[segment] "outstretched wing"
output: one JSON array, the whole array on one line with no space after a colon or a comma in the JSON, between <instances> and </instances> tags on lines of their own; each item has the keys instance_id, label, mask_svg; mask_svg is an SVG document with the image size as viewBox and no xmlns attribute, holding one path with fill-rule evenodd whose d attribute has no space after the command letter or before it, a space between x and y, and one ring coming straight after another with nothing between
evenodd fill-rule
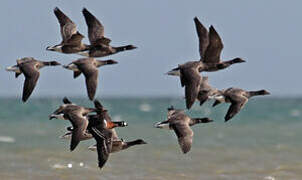
<instances>
[{"instance_id":1,"label":"outstretched wing","mask_svg":"<svg viewBox=\"0 0 302 180\"><path fill-rule=\"evenodd\" d=\"M34 63L27 62L19 65L20 70L22 71L25 77L25 81L24 83L23 90L22 101L25 102L26 102L32 93L36 85L39 78L40 74L37 68L36 69Z\"/></svg>"},{"instance_id":2,"label":"outstretched wing","mask_svg":"<svg viewBox=\"0 0 302 180\"><path fill-rule=\"evenodd\" d=\"M81 72L84 74L85 78L86 85L88 96L90 100L93 100L95 95L98 83L98 70L93 64L87 63L84 63L77 65Z\"/></svg>"},{"instance_id":3,"label":"outstretched wing","mask_svg":"<svg viewBox=\"0 0 302 180\"><path fill-rule=\"evenodd\" d=\"M72 124L73 125L72 138L71 137L70 151L72 151L76 148L79 143L84 137L83 137L88 125L88 120L85 118L78 116L77 113L71 113L67 114L68 118Z\"/></svg>"},{"instance_id":4,"label":"outstretched wing","mask_svg":"<svg viewBox=\"0 0 302 180\"><path fill-rule=\"evenodd\" d=\"M231 104L225 117L225 122L229 121L232 118L241 110L248 100L248 99L242 96L235 96L235 95L232 97L230 97L231 101Z\"/></svg>"},{"instance_id":5,"label":"outstretched wing","mask_svg":"<svg viewBox=\"0 0 302 180\"><path fill-rule=\"evenodd\" d=\"M61 35L64 43L68 41L72 36L74 34L77 32L76 24L73 23L57 6L54 10L54 12L59 22L60 26Z\"/></svg>"},{"instance_id":6,"label":"outstretched wing","mask_svg":"<svg viewBox=\"0 0 302 180\"><path fill-rule=\"evenodd\" d=\"M178 138L178 142L180 146L182 151L184 154L190 151L193 139L193 132L189 126L190 125L188 125L184 123L176 123L171 125L172 128L176 134Z\"/></svg>"},{"instance_id":7,"label":"outstretched wing","mask_svg":"<svg viewBox=\"0 0 302 180\"><path fill-rule=\"evenodd\" d=\"M207 29L206 29L198 19L199 18L195 17L194 20L197 33L199 40L199 51L201 60L204 60L205 53L207 48L209 44L209 38Z\"/></svg>"},{"instance_id":8,"label":"outstretched wing","mask_svg":"<svg viewBox=\"0 0 302 180\"><path fill-rule=\"evenodd\" d=\"M198 95L200 83L201 83L202 79L201 75L193 68L181 68L180 70L182 86L183 85L185 86L185 90L186 106L189 110L191 108L195 101Z\"/></svg>"},{"instance_id":9,"label":"outstretched wing","mask_svg":"<svg viewBox=\"0 0 302 180\"><path fill-rule=\"evenodd\" d=\"M219 35L212 25L210 28L209 36L209 40L210 40L209 44L205 53L204 60L202 60L206 63L219 63L220 61L220 56L223 48L223 44L221 39Z\"/></svg>"},{"instance_id":10,"label":"outstretched wing","mask_svg":"<svg viewBox=\"0 0 302 180\"><path fill-rule=\"evenodd\" d=\"M83 14L87 25L88 27L88 34L89 40L91 45L98 45L99 41L104 38L104 28L103 26L97 18L93 15L85 8L82 11Z\"/></svg>"},{"instance_id":11,"label":"outstretched wing","mask_svg":"<svg viewBox=\"0 0 302 180\"><path fill-rule=\"evenodd\" d=\"M91 132L97 143L98 160L98 164L99 168L102 168L104 166L108 159L112 148L112 133L111 131L107 129L101 128L98 126L90 128L92 131Z\"/></svg>"}]
</instances>

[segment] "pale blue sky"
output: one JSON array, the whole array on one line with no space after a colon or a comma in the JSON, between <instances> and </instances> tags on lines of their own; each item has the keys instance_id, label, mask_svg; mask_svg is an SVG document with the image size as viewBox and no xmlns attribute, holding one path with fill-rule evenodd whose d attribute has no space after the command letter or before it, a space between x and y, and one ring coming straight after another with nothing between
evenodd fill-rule
<instances>
[{"instance_id":1,"label":"pale blue sky","mask_svg":"<svg viewBox=\"0 0 302 180\"><path fill-rule=\"evenodd\" d=\"M17 58L31 56L41 60L56 60L65 65L81 56L75 55L66 55L44 50L49 45L54 45L60 42L59 25L52 9L57 6L71 18L78 26L79 31L87 37L87 27L81 13L83 6L89 9L102 23L105 27L105 35L112 39L112 45L134 44L140 48L134 50L99 59L113 59L119 61L119 64L101 68L99 85L97 95L101 97L106 96L167 96L183 96L184 90L180 87L179 78L166 76L163 74L180 63L187 61L199 59L197 37L192 17L197 16L205 26L214 25L223 40L225 48L222 53L222 58L227 60L236 57L243 57L248 63L235 65L225 70L207 74L212 85L219 88L225 88L233 86L251 90L266 88L275 95L302 95L301 73L302 59L301 51L302 13L302 2L297 0L287 1L265 0L248 1L236 0L221 1L215 0L196 0L192 1L176 0L127 0L115 0L111 1L99 0L78 0L68 1L59 0L11 1L5 0L1 2L0 13L2 22L0 31L1 37L0 49L2 53L0 75L0 96L20 97L24 79L22 75L16 80L13 73L5 72L4 67L15 64ZM59 67L42 69L40 79L32 97L75 95L87 97L83 76L74 81L72 72ZM83 41L88 43L87 38Z\"/></svg>"}]
</instances>

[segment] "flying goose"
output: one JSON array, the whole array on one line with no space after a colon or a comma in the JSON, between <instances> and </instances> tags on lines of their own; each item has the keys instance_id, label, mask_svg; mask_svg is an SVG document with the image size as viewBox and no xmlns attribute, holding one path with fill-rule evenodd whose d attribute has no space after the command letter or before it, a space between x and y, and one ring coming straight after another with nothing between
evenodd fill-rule
<instances>
[{"instance_id":1,"label":"flying goose","mask_svg":"<svg viewBox=\"0 0 302 180\"><path fill-rule=\"evenodd\" d=\"M126 149L132 146L137 145L147 144L144 140L140 139L139 139L132 141L124 142L123 139L119 139L119 138L115 130L116 129L111 128L112 138L112 147L110 153L118 152L122 150ZM105 119L105 123L107 124L109 123L107 122L112 122L111 118L108 113L103 107L99 101L95 101L95 108L101 111L102 113L102 117ZM89 149L93 151L98 146L94 145L92 146L90 146ZM108 124L107 126L108 129Z\"/></svg>"},{"instance_id":2,"label":"flying goose","mask_svg":"<svg viewBox=\"0 0 302 180\"><path fill-rule=\"evenodd\" d=\"M56 66L61 64L56 61L52 61L46 62L37 60L32 57L25 57L21 59L17 59L17 65L11 66L6 68L7 71L10 71L15 72L15 76L16 78L21 74L23 73L25 77L25 83L24 81L22 100L24 102L26 102L32 93L36 85L40 75L39 69L40 69L46 66Z\"/></svg>"},{"instance_id":3,"label":"flying goose","mask_svg":"<svg viewBox=\"0 0 302 180\"><path fill-rule=\"evenodd\" d=\"M106 126L103 120L100 119L99 123L93 124L93 125L88 127L88 131L89 130L96 141L97 150L98 156L98 165L100 169L104 166L108 159L112 148L113 137L112 132L111 130L106 128L105 126Z\"/></svg>"},{"instance_id":4,"label":"flying goose","mask_svg":"<svg viewBox=\"0 0 302 180\"><path fill-rule=\"evenodd\" d=\"M127 126L127 123L123 121L112 121L110 116L109 115L107 110L105 110L99 101L95 100L95 107L101 114L102 112L102 116L104 119L105 127L111 131L112 135L112 147L110 153L118 152L122 150L126 149L132 146L137 145L147 144L144 140L140 139L139 139L132 141L125 142L123 139L119 139L119 138L116 132L115 127L123 127ZM89 115L88 118L89 122L88 127L97 125L97 124L99 120L99 116L95 115ZM73 130L71 127L67 127L68 132L62 136L60 137L63 139L69 139ZM88 148L88 149L92 151L94 151L97 149L97 145L93 145Z\"/></svg>"},{"instance_id":5,"label":"flying goose","mask_svg":"<svg viewBox=\"0 0 302 180\"><path fill-rule=\"evenodd\" d=\"M65 120L69 120L72 124L73 128L70 147L70 151L73 151L77 146L81 140L83 140L91 138L91 134L87 133L88 120L87 115L92 112L96 112L96 108L86 108L72 103L65 97L63 100L64 105L62 105L49 116L50 120L54 118L62 117L62 114Z\"/></svg>"},{"instance_id":6,"label":"flying goose","mask_svg":"<svg viewBox=\"0 0 302 180\"><path fill-rule=\"evenodd\" d=\"M187 109L190 109L198 96L199 90L199 88L202 82L202 77L199 72L199 70L202 66L203 65L199 62L201 61L191 61L184 64L180 65L179 64L180 76L181 86L184 87L185 87L185 93L186 105Z\"/></svg>"},{"instance_id":7,"label":"flying goose","mask_svg":"<svg viewBox=\"0 0 302 180\"><path fill-rule=\"evenodd\" d=\"M88 49L88 46L82 43L82 39L85 37L80 33L77 30L76 24L69 18L57 7L54 9L54 13L58 20L60 25L60 29L62 40L63 41L59 44L54 46L47 46L46 50L69 54L72 53L76 53Z\"/></svg>"},{"instance_id":8,"label":"flying goose","mask_svg":"<svg viewBox=\"0 0 302 180\"><path fill-rule=\"evenodd\" d=\"M168 119L165 121L154 124L156 128L160 128L165 129L174 130L174 131L178 138L178 142L182 151L184 154L190 151L193 139L193 132L190 126L201 123L208 123L214 121L208 118L191 118L185 114L183 110L175 110L173 106L170 108L168 108Z\"/></svg>"},{"instance_id":9,"label":"flying goose","mask_svg":"<svg viewBox=\"0 0 302 180\"><path fill-rule=\"evenodd\" d=\"M111 46L110 44L111 40L108 38L104 36L104 27L97 18L93 15L85 8L84 7L82 12L84 16L86 23L88 27L88 35L90 43L89 50L85 52L81 52L77 54L89 57L102 57L118 53L123 51L130 50L138 48L136 46L130 45L115 47Z\"/></svg>"},{"instance_id":10,"label":"flying goose","mask_svg":"<svg viewBox=\"0 0 302 180\"><path fill-rule=\"evenodd\" d=\"M225 90L221 90L219 96L218 94L214 96L214 98L216 101L214 102L213 107L219 104L224 102L227 103L231 103L231 104L225 117L225 122L229 121L232 118L241 110L248 101L248 99L254 96L264 95L268 95L270 94L269 92L265 90L253 91L246 91L242 89L232 87Z\"/></svg>"},{"instance_id":11,"label":"flying goose","mask_svg":"<svg viewBox=\"0 0 302 180\"><path fill-rule=\"evenodd\" d=\"M82 58L62 67L74 71L74 78L76 78L82 73L83 73L85 77L86 85L88 96L90 100L93 100L95 95L98 83L98 67L106 65L116 64L119 63L113 60L107 60L103 61L101 60L97 60L93 58Z\"/></svg>"},{"instance_id":12,"label":"flying goose","mask_svg":"<svg viewBox=\"0 0 302 180\"><path fill-rule=\"evenodd\" d=\"M100 113L96 114L88 114L87 117L89 123L88 124L87 128L90 126L94 126L98 124L96 123L100 123L100 114L102 118L103 119L107 121L104 121L106 129L112 129L118 127L124 127L129 125L124 121L111 121L111 119L106 109L104 109L100 102L97 100L94 101L96 111ZM70 139L72 135L73 128L70 126L66 128L67 132L59 138L64 139ZM69 119L65 119L64 114L59 114L57 115L52 115L51 118L55 118L60 119L67 120ZM73 103L66 98L63 99L64 104L71 104ZM86 133L90 134L90 132L88 130ZM91 136L88 139L94 138ZM87 139L82 139L85 140Z\"/></svg>"},{"instance_id":13,"label":"flying goose","mask_svg":"<svg viewBox=\"0 0 302 180\"><path fill-rule=\"evenodd\" d=\"M110 121L106 121L106 118L110 117L107 113L107 110L103 108L103 107L99 101L95 100L94 102L97 114L96 118L90 120L88 128L89 131L92 135L96 141L96 145L98 154L98 165L100 169L104 166L107 161L109 157L109 155L112 150L113 140L114 142L113 136L113 132L111 129L115 126L108 126L109 123L113 123Z\"/></svg>"},{"instance_id":14,"label":"flying goose","mask_svg":"<svg viewBox=\"0 0 302 180\"><path fill-rule=\"evenodd\" d=\"M202 63L202 68L199 69L201 73L201 71L205 71L209 72L216 71L227 68L228 67L233 64L245 62L243 59L239 58L234 58L233 60L223 61L222 62L220 58L223 47L223 44L221 39L219 35L213 26L210 26L209 31L204 27L198 19L199 18L195 17L194 20L198 37L199 39L199 48L200 60ZM173 69L166 74L170 75L179 76L179 68L175 68Z\"/></svg>"}]
</instances>

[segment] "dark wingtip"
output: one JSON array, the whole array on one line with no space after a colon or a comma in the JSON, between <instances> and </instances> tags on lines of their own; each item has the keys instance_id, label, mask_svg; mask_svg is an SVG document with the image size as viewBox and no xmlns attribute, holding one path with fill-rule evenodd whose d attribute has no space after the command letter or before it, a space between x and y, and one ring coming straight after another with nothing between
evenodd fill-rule
<instances>
[{"instance_id":1,"label":"dark wingtip","mask_svg":"<svg viewBox=\"0 0 302 180\"><path fill-rule=\"evenodd\" d=\"M183 152L182 150L183 154L187 154L190 150L183 150Z\"/></svg>"},{"instance_id":2,"label":"dark wingtip","mask_svg":"<svg viewBox=\"0 0 302 180\"><path fill-rule=\"evenodd\" d=\"M225 123L229 121L231 118L232 117L227 117L226 115L225 119L224 123L225 121Z\"/></svg>"},{"instance_id":3,"label":"dark wingtip","mask_svg":"<svg viewBox=\"0 0 302 180\"><path fill-rule=\"evenodd\" d=\"M220 102L216 100L213 104L212 107L214 107L218 105L219 103L220 105Z\"/></svg>"},{"instance_id":4,"label":"dark wingtip","mask_svg":"<svg viewBox=\"0 0 302 180\"><path fill-rule=\"evenodd\" d=\"M97 100L94 100L94 105L96 109L103 109L103 107L99 100L95 99Z\"/></svg>"},{"instance_id":5,"label":"dark wingtip","mask_svg":"<svg viewBox=\"0 0 302 180\"><path fill-rule=\"evenodd\" d=\"M93 101L94 100L94 96L92 95L88 95L90 101Z\"/></svg>"},{"instance_id":6,"label":"dark wingtip","mask_svg":"<svg viewBox=\"0 0 302 180\"><path fill-rule=\"evenodd\" d=\"M85 11L85 13L89 11L84 7L82 10L83 14Z\"/></svg>"},{"instance_id":7,"label":"dark wingtip","mask_svg":"<svg viewBox=\"0 0 302 180\"><path fill-rule=\"evenodd\" d=\"M71 143L70 148L70 152L74 151L74 149L75 149L77 145L72 145Z\"/></svg>"},{"instance_id":8,"label":"dark wingtip","mask_svg":"<svg viewBox=\"0 0 302 180\"><path fill-rule=\"evenodd\" d=\"M63 103L66 104L71 104L71 101L66 97L63 98Z\"/></svg>"},{"instance_id":9,"label":"dark wingtip","mask_svg":"<svg viewBox=\"0 0 302 180\"><path fill-rule=\"evenodd\" d=\"M193 105L193 103L186 103L186 108L189 110Z\"/></svg>"}]
</instances>

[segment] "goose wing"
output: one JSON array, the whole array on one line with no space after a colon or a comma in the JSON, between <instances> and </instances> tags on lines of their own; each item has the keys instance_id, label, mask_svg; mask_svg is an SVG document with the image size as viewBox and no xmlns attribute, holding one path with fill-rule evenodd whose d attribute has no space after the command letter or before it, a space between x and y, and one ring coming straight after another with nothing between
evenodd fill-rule
<instances>
[{"instance_id":1,"label":"goose wing","mask_svg":"<svg viewBox=\"0 0 302 180\"><path fill-rule=\"evenodd\" d=\"M82 45L81 44L81 42L84 37L83 35L77 32L77 33L74 34L68 39L64 42L65 45L78 46Z\"/></svg>"},{"instance_id":2,"label":"goose wing","mask_svg":"<svg viewBox=\"0 0 302 180\"><path fill-rule=\"evenodd\" d=\"M104 27L97 18L93 15L85 8L84 8L82 12L84 16L86 23L88 27L88 34L89 40L91 45L97 45L101 42L99 41L104 41L101 39L106 39L110 41L109 39L105 38L104 37Z\"/></svg>"},{"instance_id":3,"label":"goose wing","mask_svg":"<svg viewBox=\"0 0 302 180\"><path fill-rule=\"evenodd\" d=\"M68 112L67 116L71 123L72 123L73 127L71 142L70 147L70 151L73 151L77 146L83 137L88 125L88 119L78 114L77 111L74 111L69 113Z\"/></svg>"},{"instance_id":4,"label":"goose wing","mask_svg":"<svg viewBox=\"0 0 302 180\"><path fill-rule=\"evenodd\" d=\"M91 132L97 143L98 160L98 164L99 168L102 168L104 166L108 159L112 148L112 133L110 130L102 128L103 127L98 126L90 128L92 131Z\"/></svg>"},{"instance_id":5,"label":"goose wing","mask_svg":"<svg viewBox=\"0 0 302 180\"><path fill-rule=\"evenodd\" d=\"M178 142L182 151L184 154L190 151L193 139L193 132L187 123L183 122L179 122L171 124L171 126L178 138Z\"/></svg>"},{"instance_id":6,"label":"goose wing","mask_svg":"<svg viewBox=\"0 0 302 180\"><path fill-rule=\"evenodd\" d=\"M199 51L201 60L204 60L205 53L207 48L209 44L209 38L208 31L202 24L196 16L194 19L194 21L197 33L199 40Z\"/></svg>"},{"instance_id":7,"label":"goose wing","mask_svg":"<svg viewBox=\"0 0 302 180\"><path fill-rule=\"evenodd\" d=\"M98 69L91 63L82 63L77 65L81 72L84 74L85 78L86 85L88 96L90 100L93 100L95 95L98 83Z\"/></svg>"},{"instance_id":8,"label":"goose wing","mask_svg":"<svg viewBox=\"0 0 302 180\"><path fill-rule=\"evenodd\" d=\"M229 95L229 97L226 97L230 99L231 103L231 104L225 117L225 122L229 121L232 118L242 109L247 102L249 100L246 97L234 95Z\"/></svg>"},{"instance_id":9,"label":"goose wing","mask_svg":"<svg viewBox=\"0 0 302 180\"><path fill-rule=\"evenodd\" d=\"M220 56L223 48L223 44L221 39L219 35L213 26L210 27L209 37L209 41L210 41L205 53L203 62L208 63L219 63L220 61Z\"/></svg>"},{"instance_id":10,"label":"goose wing","mask_svg":"<svg viewBox=\"0 0 302 180\"><path fill-rule=\"evenodd\" d=\"M39 78L40 74L37 68L36 67L34 62L27 62L19 64L20 71L21 70L25 77L25 81L24 83L23 90L22 101L25 102L26 102L32 93L36 85Z\"/></svg>"},{"instance_id":11,"label":"goose wing","mask_svg":"<svg viewBox=\"0 0 302 180\"><path fill-rule=\"evenodd\" d=\"M60 30L62 38L64 43L68 41L77 31L76 24L71 21L57 6L54 10L54 14L55 14L59 22L60 26Z\"/></svg>"},{"instance_id":12,"label":"goose wing","mask_svg":"<svg viewBox=\"0 0 302 180\"><path fill-rule=\"evenodd\" d=\"M191 108L195 101L198 95L199 89L200 84L202 80L202 78L198 71L194 68L180 68L180 76L182 84L183 85L185 86L185 92L186 106L189 110Z\"/></svg>"}]
</instances>

